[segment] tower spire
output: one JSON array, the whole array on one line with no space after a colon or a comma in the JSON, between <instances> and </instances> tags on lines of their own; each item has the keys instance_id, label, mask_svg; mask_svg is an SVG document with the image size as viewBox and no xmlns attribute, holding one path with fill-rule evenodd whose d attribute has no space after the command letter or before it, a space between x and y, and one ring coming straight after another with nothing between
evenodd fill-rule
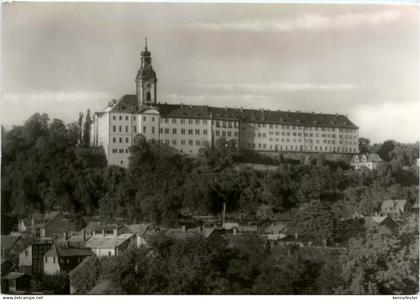
<instances>
[{"instance_id":1,"label":"tower spire","mask_svg":"<svg viewBox=\"0 0 420 300\"><path fill-rule=\"evenodd\" d=\"M148 50L147 47L147 37L145 37L145 50L147 51Z\"/></svg>"}]
</instances>

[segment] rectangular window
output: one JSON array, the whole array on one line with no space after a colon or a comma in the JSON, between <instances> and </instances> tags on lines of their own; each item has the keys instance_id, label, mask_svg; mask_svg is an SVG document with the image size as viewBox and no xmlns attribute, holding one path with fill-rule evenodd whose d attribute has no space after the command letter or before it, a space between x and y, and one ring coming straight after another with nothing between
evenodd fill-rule
<instances>
[{"instance_id":1,"label":"rectangular window","mask_svg":"<svg viewBox=\"0 0 420 300\"><path fill-rule=\"evenodd\" d=\"M56 257L53 257L53 262L55 265L56 261Z\"/></svg>"},{"instance_id":2,"label":"rectangular window","mask_svg":"<svg viewBox=\"0 0 420 300\"><path fill-rule=\"evenodd\" d=\"M160 128L160 132L162 135L163 131L163 128Z\"/></svg>"},{"instance_id":3,"label":"rectangular window","mask_svg":"<svg viewBox=\"0 0 420 300\"><path fill-rule=\"evenodd\" d=\"M189 129L188 132L189 135L192 135L193 134L193 130L191 129Z\"/></svg>"},{"instance_id":4,"label":"rectangular window","mask_svg":"<svg viewBox=\"0 0 420 300\"><path fill-rule=\"evenodd\" d=\"M176 145L176 140L172 140L172 145Z\"/></svg>"},{"instance_id":5,"label":"rectangular window","mask_svg":"<svg viewBox=\"0 0 420 300\"><path fill-rule=\"evenodd\" d=\"M129 138L126 138L126 143L129 143Z\"/></svg>"},{"instance_id":6,"label":"rectangular window","mask_svg":"<svg viewBox=\"0 0 420 300\"><path fill-rule=\"evenodd\" d=\"M114 114L113 116L113 120L116 120L116 116Z\"/></svg>"},{"instance_id":7,"label":"rectangular window","mask_svg":"<svg viewBox=\"0 0 420 300\"><path fill-rule=\"evenodd\" d=\"M181 124L185 124L185 119L181 119L180 123L181 121Z\"/></svg>"},{"instance_id":8,"label":"rectangular window","mask_svg":"<svg viewBox=\"0 0 420 300\"><path fill-rule=\"evenodd\" d=\"M181 134L185 134L185 129L181 129Z\"/></svg>"},{"instance_id":9,"label":"rectangular window","mask_svg":"<svg viewBox=\"0 0 420 300\"><path fill-rule=\"evenodd\" d=\"M200 124L200 120L198 119L196 119L195 122L195 124Z\"/></svg>"},{"instance_id":10,"label":"rectangular window","mask_svg":"<svg viewBox=\"0 0 420 300\"><path fill-rule=\"evenodd\" d=\"M185 140L181 140L181 145L185 145Z\"/></svg>"},{"instance_id":11,"label":"rectangular window","mask_svg":"<svg viewBox=\"0 0 420 300\"><path fill-rule=\"evenodd\" d=\"M156 127L152 126L152 133L155 133L155 128Z\"/></svg>"},{"instance_id":12,"label":"rectangular window","mask_svg":"<svg viewBox=\"0 0 420 300\"><path fill-rule=\"evenodd\" d=\"M169 128L165 128L165 134L169 134Z\"/></svg>"},{"instance_id":13,"label":"rectangular window","mask_svg":"<svg viewBox=\"0 0 420 300\"><path fill-rule=\"evenodd\" d=\"M196 140L196 145L199 146L200 145L200 141L198 140Z\"/></svg>"},{"instance_id":14,"label":"rectangular window","mask_svg":"<svg viewBox=\"0 0 420 300\"><path fill-rule=\"evenodd\" d=\"M207 135L208 132L207 129L204 129L203 131L203 135Z\"/></svg>"},{"instance_id":15,"label":"rectangular window","mask_svg":"<svg viewBox=\"0 0 420 300\"><path fill-rule=\"evenodd\" d=\"M114 124L113 128L113 132L116 132L116 126Z\"/></svg>"},{"instance_id":16,"label":"rectangular window","mask_svg":"<svg viewBox=\"0 0 420 300\"><path fill-rule=\"evenodd\" d=\"M128 116L126 116L126 121L128 121Z\"/></svg>"},{"instance_id":17,"label":"rectangular window","mask_svg":"<svg viewBox=\"0 0 420 300\"><path fill-rule=\"evenodd\" d=\"M126 126L126 132L128 132L128 126Z\"/></svg>"},{"instance_id":18,"label":"rectangular window","mask_svg":"<svg viewBox=\"0 0 420 300\"><path fill-rule=\"evenodd\" d=\"M216 136L219 136L220 133L217 129L216 132Z\"/></svg>"},{"instance_id":19,"label":"rectangular window","mask_svg":"<svg viewBox=\"0 0 420 300\"><path fill-rule=\"evenodd\" d=\"M143 121L146 121L146 116L143 116Z\"/></svg>"},{"instance_id":20,"label":"rectangular window","mask_svg":"<svg viewBox=\"0 0 420 300\"><path fill-rule=\"evenodd\" d=\"M152 116L152 122L156 121L155 120L154 116L153 118Z\"/></svg>"},{"instance_id":21,"label":"rectangular window","mask_svg":"<svg viewBox=\"0 0 420 300\"><path fill-rule=\"evenodd\" d=\"M189 145L193 145L193 140L189 140Z\"/></svg>"},{"instance_id":22,"label":"rectangular window","mask_svg":"<svg viewBox=\"0 0 420 300\"><path fill-rule=\"evenodd\" d=\"M176 124L176 119L174 118L172 118L172 123L175 124Z\"/></svg>"},{"instance_id":23,"label":"rectangular window","mask_svg":"<svg viewBox=\"0 0 420 300\"><path fill-rule=\"evenodd\" d=\"M113 137L113 143L116 143L116 139L117 138Z\"/></svg>"},{"instance_id":24,"label":"rectangular window","mask_svg":"<svg viewBox=\"0 0 420 300\"><path fill-rule=\"evenodd\" d=\"M146 126L143 126L143 133L146 133Z\"/></svg>"},{"instance_id":25,"label":"rectangular window","mask_svg":"<svg viewBox=\"0 0 420 300\"><path fill-rule=\"evenodd\" d=\"M122 138L120 136L119 141L121 144L122 142Z\"/></svg>"},{"instance_id":26,"label":"rectangular window","mask_svg":"<svg viewBox=\"0 0 420 300\"><path fill-rule=\"evenodd\" d=\"M133 116L133 120L135 121L136 120L136 116Z\"/></svg>"},{"instance_id":27,"label":"rectangular window","mask_svg":"<svg viewBox=\"0 0 420 300\"><path fill-rule=\"evenodd\" d=\"M193 120L191 119L189 119L188 122L188 124L193 124Z\"/></svg>"},{"instance_id":28,"label":"rectangular window","mask_svg":"<svg viewBox=\"0 0 420 300\"><path fill-rule=\"evenodd\" d=\"M175 134L177 133L177 129L175 128L173 128L172 133Z\"/></svg>"},{"instance_id":29,"label":"rectangular window","mask_svg":"<svg viewBox=\"0 0 420 300\"><path fill-rule=\"evenodd\" d=\"M122 132L122 126L119 126L119 132Z\"/></svg>"},{"instance_id":30,"label":"rectangular window","mask_svg":"<svg viewBox=\"0 0 420 300\"><path fill-rule=\"evenodd\" d=\"M196 135L199 135L200 134L200 130L198 129L196 129L195 132Z\"/></svg>"},{"instance_id":31,"label":"rectangular window","mask_svg":"<svg viewBox=\"0 0 420 300\"><path fill-rule=\"evenodd\" d=\"M122 120L122 116L119 116L119 120Z\"/></svg>"},{"instance_id":32,"label":"rectangular window","mask_svg":"<svg viewBox=\"0 0 420 300\"><path fill-rule=\"evenodd\" d=\"M203 120L203 124L206 125L207 125L207 120Z\"/></svg>"},{"instance_id":33,"label":"rectangular window","mask_svg":"<svg viewBox=\"0 0 420 300\"><path fill-rule=\"evenodd\" d=\"M133 132L136 133L137 131L137 130L136 126L133 126Z\"/></svg>"}]
</instances>

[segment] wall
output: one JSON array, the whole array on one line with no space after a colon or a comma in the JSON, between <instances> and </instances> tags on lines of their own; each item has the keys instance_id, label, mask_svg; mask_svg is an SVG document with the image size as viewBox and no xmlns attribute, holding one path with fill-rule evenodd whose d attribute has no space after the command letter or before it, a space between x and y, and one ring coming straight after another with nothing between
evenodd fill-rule
<instances>
[{"instance_id":1,"label":"wall","mask_svg":"<svg viewBox=\"0 0 420 300\"><path fill-rule=\"evenodd\" d=\"M23 251L19 254L19 267L30 266L32 266L32 246L30 245Z\"/></svg>"},{"instance_id":2,"label":"wall","mask_svg":"<svg viewBox=\"0 0 420 300\"><path fill-rule=\"evenodd\" d=\"M53 275L60 272L60 267L58 262L58 258L55 256L44 256L44 274L51 275Z\"/></svg>"}]
</instances>

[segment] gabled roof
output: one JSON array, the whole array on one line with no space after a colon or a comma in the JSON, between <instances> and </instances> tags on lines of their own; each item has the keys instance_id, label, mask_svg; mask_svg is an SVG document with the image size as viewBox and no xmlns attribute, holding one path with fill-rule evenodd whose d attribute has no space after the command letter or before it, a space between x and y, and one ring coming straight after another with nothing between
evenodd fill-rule
<instances>
[{"instance_id":1,"label":"gabled roof","mask_svg":"<svg viewBox=\"0 0 420 300\"><path fill-rule=\"evenodd\" d=\"M125 242L133 237L133 234L122 234L116 237L112 236L104 236L106 237L98 236L94 236L87 241L86 243L86 247L93 249L110 249L116 247L118 247Z\"/></svg>"},{"instance_id":2,"label":"gabled roof","mask_svg":"<svg viewBox=\"0 0 420 300\"><path fill-rule=\"evenodd\" d=\"M370 162L381 162L382 160L379 155L375 153L370 153L372 154L366 154L354 155L351 160L351 163L355 163Z\"/></svg>"},{"instance_id":3,"label":"gabled roof","mask_svg":"<svg viewBox=\"0 0 420 300\"><path fill-rule=\"evenodd\" d=\"M55 243L52 246L45 254L44 256L69 257L82 256L82 257L94 255L94 254L90 249L71 246L66 246Z\"/></svg>"},{"instance_id":4,"label":"gabled roof","mask_svg":"<svg viewBox=\"0 0 420 300\"><path fill-rule=\"evenodd\" d=\"M131 224L126 226L129 232L130 232L137 235L142 236L144 235L148 228L149 228L150 224Z\"/></svg>"},{"instance_id":5,"label":"gabled roof","mask_svg":"<svg viewBox=\"0 0 420 300\"><path fill-rule=\"evenodd\" d=\"M405 206L407 201L405 200L385 200L382 202L381 209L383 212L389 208L398 211L404 211Z\"/></svg>"},{"instance_id":6,"label":"gabled roof","mask_svg":"<svg viewBox=\"0 0 420 300\"><path fill-rule=\"evenodd\" d=\"M1 247L2 251L7 250L9 250L13 248L21 237L21 236L3 235L1 237Z\"/></svg>"},{"instance_id":7,"label":"gabled roof","mask_svg":"<svg viewBox=\"0 0 420 300\"><path fill-rule=\"evenodd\" d=\"M294 112L275 110L263 110L213 107L201 105L191 105L158 103L150 107L157 108L163 118L191 118L225 120L242 120L251 123L271 123L286 124L294 126L323 127L324 126L330 127L351 128L357 129L358 127L345 116L336 114L325 114L301 112ZM136 95L124 95L111 106L110 110L116 112L137 113L145 107L139 107Z\"/></svg>"},{"instance_id":8,"label":"gabled roof","mask_svg":"<svg viewBox=\"0 0 420 300\"><path fill-rule=\"evenodd\" d=\"M27 274L18 272L11 272L2 277L3 280L14 280L25 276L29 276Z\"/></svg>"}]
</instances>

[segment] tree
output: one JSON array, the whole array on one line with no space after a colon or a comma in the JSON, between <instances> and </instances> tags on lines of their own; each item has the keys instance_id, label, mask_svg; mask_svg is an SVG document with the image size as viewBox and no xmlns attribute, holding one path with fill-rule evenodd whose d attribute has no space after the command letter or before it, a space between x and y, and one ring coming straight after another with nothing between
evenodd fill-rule
<instances>
[{"instance_id":1,"label":"tree","mask_svg":"<svg viewBox=\"0 0 420 300\"><path fill-rule=\"evenodd\" d=\"M337 291L337 293L352 294L413 294L418 292L418 269L419 265L418 256L418 231L416 236L414 231L410 233L410 230L405 230L398 236L394 235L387 227L372 224L368 229L365 237L351 239L349 245L348 253L342 257L342 276L344 283ZM409 240L401 238L408 233L411 237Z\"/></svg>"},{"instance_id":2,"label":"tree","mask_svg":"<svg viewBox=\"0 0 420 300\"><path fill-rule=\"evenodd\" d=\"M90 130L92 121L90 115L90 110L88 109L86 113L85 121L83 127L83 144L85 147L89 147L90 143L91 136L90 135Z\"/></svg>"}]
</instances>

